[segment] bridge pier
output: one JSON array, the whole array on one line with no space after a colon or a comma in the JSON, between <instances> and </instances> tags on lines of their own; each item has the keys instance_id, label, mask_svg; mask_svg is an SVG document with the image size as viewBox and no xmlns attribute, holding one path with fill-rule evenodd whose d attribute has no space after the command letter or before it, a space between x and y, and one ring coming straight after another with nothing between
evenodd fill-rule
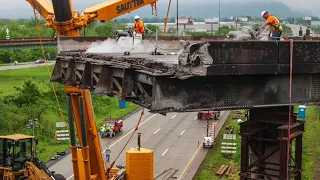
<instances>
[{"instance_id":1,"label":"bridge pier","mask_svg":"<svg viewBox=\"0 0 320 180\"><path fill-rule=\"evenodd\" d=\"M304 131L304 122L297 120L297 113L291 113L290 133L289 140L288 139L288 130L289 106L282 106L284 107L260 108L249 109L247 116L248 120L240 124L240 135L242 136L241 149L241 170L240 174L241 180L258 179L267 179L272 180L279 179L283 180L286 179L286 173L289 169L289 179L301 180L302 162L302 135ZM290 166L287 165L287 155L288 141L290 142Z\"/></svg>"}]
</instances>

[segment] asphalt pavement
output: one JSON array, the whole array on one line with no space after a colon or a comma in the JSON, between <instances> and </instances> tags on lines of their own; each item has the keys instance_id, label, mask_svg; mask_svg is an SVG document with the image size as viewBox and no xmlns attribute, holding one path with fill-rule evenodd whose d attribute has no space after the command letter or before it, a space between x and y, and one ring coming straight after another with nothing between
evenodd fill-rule
<instances>
[{"instance_id":1,"label":"asphalt pavement","mask_svg":"<svg viewBox=\"0 0 320 180\"><path fill-rule=\"evenodd\" d=\"M0 66L0 71L3 70L19 69L28 68L36 67L41 66L45 66L46 64L47 63L37 64L33 63L29 63L29 64L16 65ZM48 64L50 65L54 65L55 63L55 61L49 61Z\"/></svg>"},{"instance_id":2,"label":"asphalt pavement","mask_svg":"<svg viewBox=\"0 0 320 180\"><path fill-rule=\"evenodd\" d=\"M294 36L299 36L299 31L301 26L303 31L303 36L306 32L307 27L305 26L298 25L292 24L287 24L287 26L291 28L293 35ZM312 36L314 34L312 30L310 32Z\"/></svg>"},{"instance_id":3,"label":"asphalt pavement","mask_svg":"<svg viewBox=\"0 0 320 180\"><path fill-rule=\"evenodd\" d=\"M197 119L197 113L169 113L165 116L158 114L153 114L145 111L145 114L141 122L138 130L141 134L141 147L154 150L154 175L155 177L167 169L171 168L179 170L174 176L179 177L187 166L197 150L202 141L204 136L206 133L206 121ZM111 138L107 137L101 140L102 150L109 146L111 150L111 162L113 161L129 138L135 127L140 115L141 110L124 121L124 125L122 131L116 136ZM49 168L51 170L64 175L69 180L73 179L73 172L71 162L71 155L69 155L64 158ZM198 153L202 158L197 158L193 163L192 161L193 166L199 166L203 158L206 155L207 149L201 149L201 153ZM137 134L135 134L125 149L126 150L137 146ZM115 164L121 164L125 165L125 155L126 151L123 151ZM185 174L189 177L193 176L196 171L190 168ZM227 118L226 112L222 112L221 118ZM105 155L103 152L103 158Z\"/></svg>"}]
</instances>

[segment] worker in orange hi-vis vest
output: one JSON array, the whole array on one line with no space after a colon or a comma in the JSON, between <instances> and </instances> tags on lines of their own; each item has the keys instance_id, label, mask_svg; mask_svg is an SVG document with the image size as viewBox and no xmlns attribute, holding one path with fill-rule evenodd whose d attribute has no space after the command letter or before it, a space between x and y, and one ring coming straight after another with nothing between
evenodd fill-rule
<instances>
[{"instance_id":1,"label":"worker in orange hi-vis vest","mask_svg":"<svg viewBox=\"0 0 320 180\"><path fill-rule=\"evenodd\" d=\"M266 11L262 11L261 15L266 21L263 25L256 29L256 31L258 31L264 28L268 25L270 26L268 37L269 37L272 32L271 39L272 40L280 40L280 39L283 29L280 23L280 21L277 17L270 14Z\"/></svg>"},{"instance_id":2,"label":"worker in orange hi-vis vest","mask_svg":"<svg viewBox=\"0 0 320 180\"><path fill-rule=\"evenodd\" d=\"M138 35L140 39L141 38L142 41L142 35L144 34L145 30L144 24L142 20L139 19L141 18L137 15L133 18L135 18L135 22L133 26L132 25L132 29L136 32L137 37Z\"/></svg>"}]
</instances>

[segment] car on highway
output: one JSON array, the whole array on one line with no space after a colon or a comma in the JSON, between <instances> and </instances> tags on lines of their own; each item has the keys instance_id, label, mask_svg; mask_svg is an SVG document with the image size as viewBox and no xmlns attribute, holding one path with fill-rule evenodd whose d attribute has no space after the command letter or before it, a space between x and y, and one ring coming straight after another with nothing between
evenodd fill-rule
<instances>
[{"instance_id":1,"label":"car on highway","mask_svg":"<svg viewBox=\"0 0 320 180\"><path fill-rule=\"evenodd\" d=\"M41 59L39 59L35 61L35 64L38 64L45 63L45 60Z\"/></svg>"}]
</instances>

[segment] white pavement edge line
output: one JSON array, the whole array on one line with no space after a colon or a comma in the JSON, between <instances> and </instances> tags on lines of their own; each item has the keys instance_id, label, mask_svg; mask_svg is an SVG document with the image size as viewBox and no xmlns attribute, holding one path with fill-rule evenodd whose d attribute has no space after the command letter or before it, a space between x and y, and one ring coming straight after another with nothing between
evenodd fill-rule
<instances>
[{"instance_id":1,"label":"white pavement edge line","mask_svg":"<svg viewBox=\"0 0 320 180\"><path fill-rule=\"evenodd\" d=\"M158 129L158 130L153 133L155 134L161 130L161 128Z\"/></svg>"},{"instance_id":2,"label":"white pavement edge line","mask_svg":"<svg viewBox=\"0 0 320 180\"><path fill-rule=\"evenodd\" d=\"M180 134L180 137L185 131L184 129Z\"/></svg>"},{"instance_id":3,"label":"white pavement edge line","mask_svg":"<svg viewBox=\"0 0 320 180\"><path fill-rule=\"evenodd\" d=\"M74 175L73 173L69 178L65 179L67 180L71 179Z\"/></svg>"},{"instance_id":4,"label":"white pavement edge line","mask_svg":"<svg viewBox=\"0 0 320 180\"><path fill-rule=\"evenodd\" d=\"M197 119L197 115L194 119L195 121Z\"/></svg>"},{"instance_id":5,"label":"white pavement edge line","mask_svg":"<svg viewBox=\"0 0 320 180\"><path fill-rule=\"evenodd\" d=\"M200 144L198 148L196 151L193 156L188 163L184 170L180 176L178 180L180 180L183 176L186 171L189 167L191 163L194 159L198 153L202 146Z\"/></svg>"},{"instance_id":6,"label":"white pavement edge line","mask_svg":"<svg viewBox=\"0 0 320 180\"><path fill-rule=\"evenodd\" d=\"M176 113L175 115L170 118L173 119L178 115Z\"/></svg>"},{"instance_id":7,"label":"white pavement edge line","mask_svg":"<svg viewBox=\"0 0 320 180\"><path fill-rule=\"evenodd\" d=\"M169 149L166 149L162 155L163 156L166 154Z\"/></svg>"},{"instance_id":8,"label":"white pavement edge line","mask_svg":"<svg viewBox=\"0 0 320 180\"><path fill-rule=\"evenodd\" d=\"M110 148L119 142L135 130L135 128L133 129L118 140L110 146L109 145ZM153 115L139 125L138 127L142 126L142 125L151 119L155 116L157 115L155 114L153 114ZM67 178L67 180L71 179L74 175L73 173L71 176ZM101 153L103 153L107 150L105 150Z\"/></svg>"}]
</instances>

